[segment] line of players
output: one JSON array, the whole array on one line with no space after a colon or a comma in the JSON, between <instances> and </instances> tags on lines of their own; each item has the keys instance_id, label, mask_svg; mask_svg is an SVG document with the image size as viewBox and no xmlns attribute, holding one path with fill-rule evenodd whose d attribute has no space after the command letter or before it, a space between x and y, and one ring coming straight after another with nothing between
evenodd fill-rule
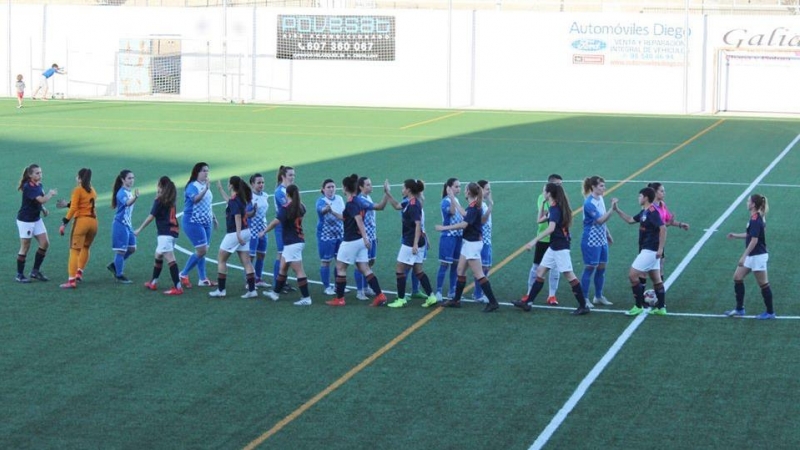
<instances>
[{"instance_id":1,"label":"line of players","mask_svg":"<svg viewBox=\"0 0 800 450\"><path fill-rule=\"evenodd\" d=\"M460 180L451 177L444 185L441 204L443 223L435 228L441 232L436 291L422 268L429 242L424 230L424 182L412 178L403 182L401 202L393 198L387 180L381 202L372 201L372 180L352 174L341 181L346 200L336 194L333 179L324 180L316 208L318 216L317 237L321 263L320 274L326 293L335 297L326 304L344 307L348 266L356 265L357 299L366 301L373 294L372 306L405 307L412 298L405 295L407 277L413 272L414 290L425 306L459 307L466 284L466 268L474 274L476 298L486 303L483 312L497 311L498 304L487 276L491 263L491 219L493 204L488 180L466 185L467 209L459 204ZM180 272L173 252L179 233L175 184L166 176L159 179L155 200L146 219L135 231L130 217L139 195L131 170L124 170L116 177L111 204L116 210L111 232L114 260L107 267L121 284L132 283L124 274L125 261L136 251L136 236L150 223L155 221L158 235L152 277L144 286L155 291L165 260L173 283L164 294L179 295L190 286L189 273L197 266L200 286L216 287L209 296L226 297L228 258L236 252L245 270L246 291L242 298L258 297L256 288L270 286L261 278L267 246L267 232L275 230L276 255L273 288L263 294L276 301L285 290L289 267L295 272L301 297L294 305L312 305L302 256L305 240L302 223L306 210L294 181L294 168L281 165L274 194L275 219L267 223L268 200L262 174L253 174L248 183L236 175L228 180L227 190L218 182L219 191L226 202L226 233L219 247L217 281L210 281L205 272L205 259L216 218L211 211L212 197L208 163L196 163L184 190L183 230L196 249ZM559 175L552 174L538 201L538 235L524 247L536 251L529 277L528 294L512 304L527 312L544 286L544 277L550 273L548 304L558 304L555 295L559 273L568 280L579 306L571 314L589 314L593 304L612 305L602 294L611 235L605 224L614 211L627 223L639 225L639 253L628 272L636 305L626 314L637 315L645 311L645 275L651 276L656 299L649 314L666 315L665 292L662 276L666 225L688 230L688 224L676 221L664 202L664 186L655 182L638 192L640 211L632 217L620 209L618 199L612 199L610 211L604 205L605 181L598 175L584 179L583 232L581 244L585 267L581 280L572 271L569 230L573 214ZM49 214L44 204L57 194L56 189L43 193L41 168L34 163L25 169L19 186L23 196L17 219L21 244L18 255L16 281L27 284L24 267L32 236L39 244L30 278L48 281L40 269L50 243L41 217ZM766 269L768 257L764 233L767 199L755 193L746 202L751 216L746 233L730 233L727 237L745 239L746 247L734 276L736 307L724 314L734 318L744 316L744 276L754 271L767 311L756 317L768 320L775 317ZM95 208L96 193L91 185L91 169L80 169L70 201L59 201L56 206L68 208L60 232L74 219L70 240L69 280L60 287L74 289L81 282L97 229ZM375 212L389 204L402 214L402 241L396 264L397 299L389 303L372 269L377 247ZM442 297L446 273L450 272L449 300ZM330 286L330 264L335 257L335 288ZM587 301L592 280L596 294L593 301Z\"/></svg>"}]
</instances>

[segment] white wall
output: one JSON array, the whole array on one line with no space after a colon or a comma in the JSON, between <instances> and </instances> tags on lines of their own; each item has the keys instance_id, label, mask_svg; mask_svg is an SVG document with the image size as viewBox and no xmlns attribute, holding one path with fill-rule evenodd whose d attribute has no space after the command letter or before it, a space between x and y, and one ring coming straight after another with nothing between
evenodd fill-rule
<instances>
[{"instance_id":1,"label":"white wall","mask_svg":"<svg viewBox=\"0 0 800 450\"><path fill-rule=\"evenodd\" d=\"M14 5L0 9L0 47L9 53L0 63L0 93L12 95L14 77L21 72L32 89L41 71L53 62L68 66L69 75L55 78L56 88L72 97L114 95L116 56L119 39L169 35L184 38L185 62L182 75L181 99L201 100L235 96L259 102L417 107L665 113L669 114L714 112L722 93L749 108L757 108L776 88L748 89L760 77L759 67L730 76L736 83L723 93L718 88L717 49L724 47L800 50L800 18L789 16L689 16L688 20L680 14L596 14L483 11L454 11L374 10L366 12L396 16L395 61L313 60L278 60L276 56L277 14L365 14L365 10L248 8L146 8L126 7ZM226 77L218 58L208 70L202 52L223 54L223 36L228 36ZM785 83L779 68L771 67L767 73ZM762 98L745 98L751 90ZM688 47L688 66L683 62ZM799 92L792 86L785 86L791 92Z\"/></svg>"}]
</instances>

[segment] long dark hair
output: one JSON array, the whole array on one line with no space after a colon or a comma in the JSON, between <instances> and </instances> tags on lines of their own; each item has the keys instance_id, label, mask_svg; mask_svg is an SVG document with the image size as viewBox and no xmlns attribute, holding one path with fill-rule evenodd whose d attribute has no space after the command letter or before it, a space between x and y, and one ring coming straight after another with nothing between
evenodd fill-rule
<instances>
[{"instance_id":1,"label":"long dark hair","mask_svg":"<svg viewBox=\"0 0 800 450\"><path fill-rule=\"evenodd\" d=\"M31 164L24 169L21 178L18 188L21 191L26 183L30 181L33 170L40 167L38 164Z\"/></svg>"},{"instance_id":2,"label":"long dark hair","mask_svg":"<svg viewBox=\"0 0 800 450\"><path fill-rule=\"evenodd\" d=\"M286 194L290 201L287 207L287 217L290 221L294 221L299 218L303 217L305 213L305 209L304 205L302 205L300 197L299 189L296 185L292 184L286 188Z\"/></svg>"},{"instance_id":3,"label":"long dark hair","mask_svg":"<svg viewBox=\"0 0 800 450\"><path fill-rule=\"evenodd\" d=\"M555 202L556 205L560 207L562 214L562 228L567 229L571 226L572 218L572 211L567 197L561 185L553 183L549 183L545 186L545 190Z\"/></svg>"},{"instance_id":4,"label":"long dark hair","mask_svg":"<svg viewBox=\"0 0 800 450\"><path fill-rule=\"evenodd\" d=\"M443 198L447 197L447 189L448 187L452 187L455 182L458 181L458 178L449 178L443 186L442 197Z\"/></svg>"},{"instance_id":5,"label":"long dark hair","mask_svg":"<svg viewBox=\"0 0 800 450\"><path fill-rule=\"evenodd\" d=\"M186 186L195 181L197 181L198 175L202 170L204 167L208 167L208 164L204 162L198 162L193 166L189 179L186 184Z\"/></svg>"},{"instance_id":6,"label":"long dark hair","mask_svg":"<svg viewBox=\"0 0 800 450\"><path fill-rule=\"evenodd\" d=\"M162 176L158 182L158 186L161 190L161 194L158 196L158 200L162 205L169 206L175 206L177 194L175 185L173 181L167 176Z\"/></svg>"},{"instance_id":7,"label":"long dark hair","mask_svg":"<svg viewBox=\"0 0 800 450\"><path fill-rule=\"evenodd\" d=\"M404 182L404 186L407 190L411 192L412 195L416 196L423 192L425 188L424 181L417 179L406 179Z\"/></svg>"},{"instance_id":8,"label":"long dark hair","mask_svg":"<svg viewBox=\"0 0 800 450\"><path fill-rule=\"evenodd\" d=\"M117 208L117 202L116 195L119 190L123 185L124 180L132 171L128 169L123 169L116 178L113 186L112 193L111 208Z\"/></svg>"},{"instance_id":9,"label":"long dark hair","mask_svg":"<svg viewBox=\"0 0 800 450\"><path fill-rule=\"evenodd\" d=\"M278 170L277 175L277 179L276 186L282 184L284 178L287 174L289 170L294 170L294 168L289 166L285 166L281 165Z\"/></svg>"},{"instance_id":10,"label":"long dark hair","mask_svg":"<svg viewBox=\"0 0 800 450\"><path fill-rule=\"evenodd\" d=\"M344 191L353 195L358 195L358 180L359 178L357 174L351 174L350 176L346 177L342 180L342 184Z\"/></svg>"},{"instance_id":11,"label":"long dark hair","mask_svg":"<svg viewBox=\"0 0 800 450\"><path fill-rule=\"evenodd\" d=\"M92 191L91 178L92 180L92 170L88 168L81 168L78 172L78 177L80 181L81 186L87 193L91 193Z\"/></svg>"},{"instance_id":12,"label":"long dark hair","mask_svg":"<svg viewBox=\"0 0 800 450\"><path fill-rule=\"evenodd\" d=\"M238 176L233 176L229 179L229 183L233 189L236 194L236 197L242 201L246 204L250 203L252 199L252 191L248 183Z\"/></svg>"}]
</instances>

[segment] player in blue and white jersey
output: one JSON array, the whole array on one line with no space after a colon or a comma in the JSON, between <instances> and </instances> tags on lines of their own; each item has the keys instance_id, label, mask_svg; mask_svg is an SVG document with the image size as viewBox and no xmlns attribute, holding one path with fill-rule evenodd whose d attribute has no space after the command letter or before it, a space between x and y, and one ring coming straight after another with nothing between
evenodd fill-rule
<instances>
[{"instance_id":1,"label":"player in blue and white jersey","mask_svg":"<svg viewBox=\"0 0 800 450\"><path fill-rule=\"evenodd\" d=\"M294 184L295 176L295 169L288 166L280 166L277 173L277 179L276 186L273 197L274 207L275 205L276 217L281 207L288 205L288 198L286 192L288 186ZM275 228L274 234L276 249L276 258L273 267L273 274L278 274L281 266L281 256L284 246L283 240L282 225L280 221ZM287 283L284 288L288 291L292 289ZM273 290L275 287L277 279L273 278Z\"/></svg>"},{"instance_id":2,"label":"player in blue and white jersey","mask_svg":"<svg viewBox=\"0 0 800 450\"><path fill-rule=\"evenodd\" d=\"M603 178L598 176L584 178L583 191L586 198L583 206L583 232L581 242L581 247L584 263L584 269L581 279L581 284L584 295L588 301L591 282L594 278L595 292L594 300L586 303L591 307L592 303L599 305L613 305L603 296L603 290L605 279L606 266L608 262L609 244L614 242L606 223L614 211L606 209L603 197L605 190L605 182Z\"/></svg>"},{"instance_id":3,"label":"player in blue and white jersey","mask_svg":"<svg viewBox=\"0 0 800 450\"><path fill-rule=\"evenodd\" d=\"M744 305L745 289L743 279L752 271L759 286L766 309L764 313L757 315L756 319L776 319L773 304L773 295L769 283L767 270L768 256L767 245L765 237L765 217L769 209L767 198L759 194L753 194L748 198L747 206L750 216L745 233L731 233L727 235L728 239L743 239L745 243L745 249L739 260L733 276L736 305L735 309L724 312L729 317L741 317L745 315Z\"/></svg>"},{"instance_id":4,"label":"player in blue and white jersey","mask_svg":"<svg viewBox=\"0 0 800 450\"><path fill-rule=\"evenodd\" d=\"M439 244L439 255L440 265L437 275L436 297L441 301L443 292L444 280L449 269L450 275L448 294L452 297L454 293L457 281L456 261L458 261L461 249L463 232L461 228L453 229L449 228L441 233ZM456 196L460 193L460 181L456 178L449 178L443 186L442 198L440 206L442 217L442 226L448 227L461 222L465 213Z\"/></svg>"},{"instance_id":5,"label":"player in blue and white jersey","mask_svg":"<svg viewBox=\"0 0 800 450\"><path fill-rule=\"evenodd\" d=\"M344 210L342 214L344 223L344 236L337 255L336 276L336 298L325 303L331 306L345 306L344 296L346 284L346 276L348 266L355 264L358 270L362 272L367 282L376 294L372 306L382 306L386 304L386 297L381 291L377 277L373 273L368 264L369 260L368 251L371 243L365 229L363 219L366 211L361 202L357 200L358 184L358 177L355 173L342 180L343 190L347 197Z\"/></svg>"},{"instance_id":6,"label":"player in blue and white jersey","mask_svg":"<svg viewBox=\"0 0 800 450\"><path fill-rule=\"evenodd\" d=\"M460 253L457 268L458 277L454 297L442 303L443 307L460 307L460 302L466 283L466 269L469 268L481 286L482 290L488 298L488 302L482 312L493 312L498 309L499 305L493 293L490 282L483 272L482 265L481 251L483 246L483 241L481 230L483 226L482 215L482 189L477 183L471 182L467 187L465 194L469 205L461 222L446 226L436 225L436 231L445 231L455 229L463 230L463 242Z\"/></svg>"},{"instance_id":7,"label":"player in blue and white jersey","mask_svg":"<svg viewBox=\"0 0 800 450\"><path fill-rule=\"evenodd\" d=\"M210 190L211 183L209 179L209 165L204 162L199 162L194 165L188 181L185 187L184 198L184 207L182 219L182 226L185 234L195 248L195 252L189 258L180 275L181 281L184 287L191 288L191 283L188 275L193 268L197 267L199 279L198 285L209 287L217 286L214 282L208 279L205 262L207 253L210 243L212 228L218 226L217 220L212 211L213 195Z\"/></svg>"},{"instance_id":8,"label":"player in blue and white jersey","mask_svg":"<svg viewBox=\"0 0 800 450\"><path fill-rule=\"evenodd\" d=\"M330 285L330 263L335 258L344 235L344 225L342 219L342 213L344 209L344 202L341 196L336 193L336 185L332 179L327 179L322 182L321 194L316 203L315 207L318 217L316 234L320 263L320 276L325 295L336 295L335 289Z\"/></svg>"},{"instance_id":9,"label":"player in blue and white jersey","mask_svg":"<svg viewBox=\"0 0 800 450\"><path fill-rule=\"evenodd\" d=\"M544 285L544 276L551 270L557 270L567 279L571 286L572 291L580 306L571 313L575 315L583 315L590 312L578 279L573 271L570 252L570 243L571 239L569 230L572 220L572 211L567 197L561 185L554 183L548 183L545 187L545 199L549 202L548 219L548 226L531 241L524 246L528 250L534 249L541 240L550 235L550 244L544 254L541 262L537 269L535 280L525 300L511 302L516 306L530 312L532 303Z\"/></svg>"},{"instance_id":10,"label":"player in blue and white jersey","mask_svg":"<svg viewBox=\"0 0 800 450\"><path fill-rule=\"evenodd\" d=\"M134 183L135 177L131 170L125 169L120 172L114 183L111 205L115 210L115 215L112 224L112 248L115 253L114 260L107 266L108 270L114 273L117 282L130 285L131 281L124 274L124 263L136 250L136 236L132 227L131 218L134 205L139 196L138 189L131 191Z\"/></svg>"},{"instance_id":11,"label":"player in blue and white jersey","mask_svg":"<svg viewBox=\"0 0 800 450\"><path fill-rule=\"evenodd\" d=\"M492 216L493 202L490 182L486 180L480 180L476 183L482 188L482 200L481 204L482 214L482 226L481 230L483 245L481 252L481 264L483 272L488 279L489 274L492 264ZM474 286L473 299L482 303L489 303L489 298L483 294L481 285L476 277Z\"/></svg>"},{"instance_id":12,"label":"player in blue and white jersey","mask_svg":"<svg viewBox=\"0 0 800 450\"><path fill-rule=\"evenodd\" d=\"M638 280L648 274L651 278L657 299L657 304L650 314L661 315L666 315L664 283L661 278L660 263L663 253L666 237L666 226L663 222L660 214L653 204L656 194L654 189L647 187L640 190L638 200L642 210L632 217L624 213L618 206L618 199L612 199L612 207L623 220L630 224L639 224L639 254L632 264L628 274L635 300L635 306L625 314L633 316L644 313L644 285Z\"/></svg>"},{"instance_id":13,"label":"player in blue and white jersey","mask_svg":"<svg viewBox=\"0 0 800 450\"><path fill-rule=\"evenodd\" d=\"M18 187L22 194L22 203L17 215L17 223L20 241L20 247L17 257L17 274L14 280L21 283L29 283L30 279L24 275L25 262L29 251L32 238L36 238L38 245L33 267L30 277L42 281L50 280L39 270L49 247L49 241L46 228L41 216L48 216L48 211L43 205L57 194L57 190L51 188L46 195L41 184L42 176L42 171L39 165L32 164L24 169Z\"/></svg>"},{"instance_id":14,"label":"player in blue and white jersey","mask_svg":"<svg viewBox=\"0 0 800 450\"><path fill-rule=\"evenodd\" d=\"M252 193L252 199L250 207L252 208L252 216L249 221L251 232L251 236L249 249L251 260L254 266L254 271L256 279L256 287L267 287L270 285L262 280L264 263L268 244L268 236L262 232L267 228L267 220L266 215L269 208L268 194L264 190L265 181L263 176L259 172L250 177L250 185Z\"/></svg>"}]
</instances>

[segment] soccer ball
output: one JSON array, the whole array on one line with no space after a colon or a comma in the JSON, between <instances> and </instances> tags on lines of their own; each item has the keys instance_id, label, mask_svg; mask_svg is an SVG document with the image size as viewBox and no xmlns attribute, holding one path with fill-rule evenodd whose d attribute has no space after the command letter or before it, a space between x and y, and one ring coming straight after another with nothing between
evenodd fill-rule
<instances>
[{"instance_id":1,"label":"soccer ball","mask_svg":"<svg viewBox=\"0 0 800 450\"><path fill-rule=\"evenodd\" d=\"M650 289L651 290L646 290L644 293L644 302L651 306L655 306L656 305L658 300L656 294L654 290Z\"/></svg>"}]
</instances>

